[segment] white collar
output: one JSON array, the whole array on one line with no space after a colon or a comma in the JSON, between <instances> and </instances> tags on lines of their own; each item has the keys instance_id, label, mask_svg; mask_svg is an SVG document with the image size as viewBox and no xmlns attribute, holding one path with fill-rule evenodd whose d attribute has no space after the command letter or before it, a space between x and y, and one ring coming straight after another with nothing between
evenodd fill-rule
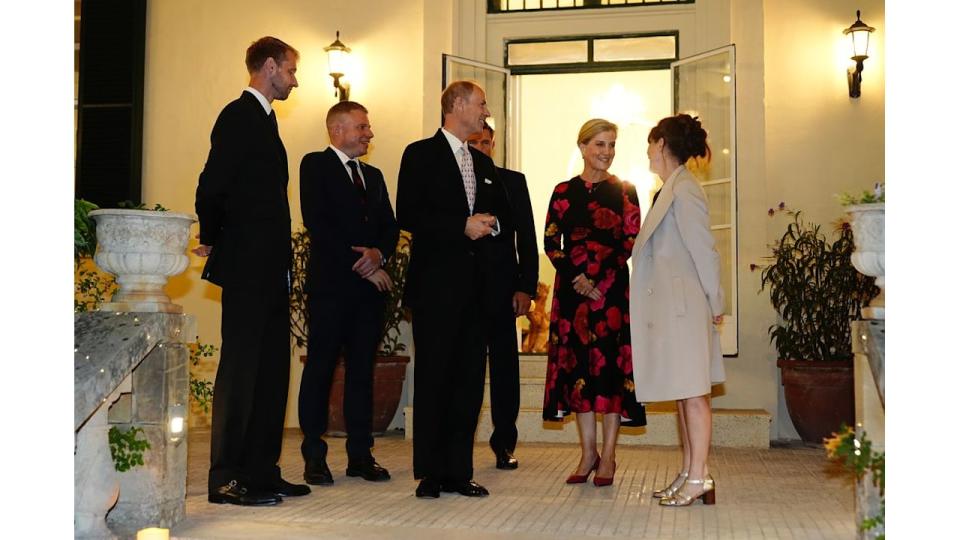
<instances>
[{"instance_id":1,"label":"white collar","mask_svg":"<svg viewBox=\"0 0 960 540\"><path fill-rule=\"evenodd\" d=\"M356 161L359 167L359 160L357 160L348 156L338 148L331 144L329 147L334 151L340 160L343 165L346 166L348 161Z\"/></svg>"},{"instance_id":2,"label":"white collar","mask_svg":"<svg viewBox=\"0 0 960 540\"><path fill-rule=\"evenodd\" d=\"M260 103L264 109L265 113L269 116L273 109L269 101L256 89L252 87L248 86L244 90L252 94Z\"/></svg>"},{"instance_id":3,"label":"white collar","mask_svg":"<svg viewBox=\"0 0 960 540\"><path fill-rule=\"evenodd\" d=\"M450 132L445 129L441 127L441 131L447 140L449 144L454 155L458 155L460 151L466 144L464 141L462 141Z\"/></svg>"}]
</instances>

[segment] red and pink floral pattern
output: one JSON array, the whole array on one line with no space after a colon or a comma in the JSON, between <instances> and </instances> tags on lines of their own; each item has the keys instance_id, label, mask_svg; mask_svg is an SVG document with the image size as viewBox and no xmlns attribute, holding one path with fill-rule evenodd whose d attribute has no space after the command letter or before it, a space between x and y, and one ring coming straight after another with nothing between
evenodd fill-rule
<instances>
[{"instance_id":1,"label":"red and pink floral pattern","mask_svg":"<svg viewBox=\"0 0 960 540\"><path fill-rule=\"evenodd\" d=\"M570 413L594 412L598 414L619 413L623 418L623 425L641 426L646 424L645 410L635 399L629 331L629 277L626 263L640 228L640 211L635 187L614 177L596 184L587 183L578 176L556 185L549 205L545 233L545 251L557 271L552 306L543 415L544 420L558 420ZM581 273L594 282L602 294L600 299L592 300L577 293L572 286L573 279Z\"/></svg>"}]
</instances>

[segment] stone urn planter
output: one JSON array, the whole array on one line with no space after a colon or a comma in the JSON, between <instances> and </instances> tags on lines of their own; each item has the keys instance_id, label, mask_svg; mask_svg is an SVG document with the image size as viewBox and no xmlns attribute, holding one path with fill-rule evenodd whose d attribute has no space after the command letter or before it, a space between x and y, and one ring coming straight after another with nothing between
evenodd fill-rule
<instances>
[{"instance_id":1,"label":"stone urn planter","mask_svg":"<svg viewBox=\"0 0 960 540\"><path fill-rule=\"evenodd\" d=\"M861 313L864 319L884 319L885 274L884 265L885 239L885 203L873 203L847 206L846 210L849 215L856 248L851 257L851 262L859 272L865 275L876 277L875 285L880 289L880 294L871 301L869 305L861 309Z\"/></svg>"},{"instance_id":2,"label":"stone urn planter","mask_svg":"<svg viewBox=\"0 0 960 540\"><path fill-rule=\"evenodd\" d=\"M182 313L182 307L172 303L164 291L168 278L184 271L189 263L186 253L191 225L198 220L195 215L165 211L155 211L124 209L100 209L89 212L89 217L96 221L97 252L94 257L95 263L102 269L116 276L119 287L110 302L102 304L101 311L124 311Z\"/></svg>"},{"instance_id":3,"label":"stone urn planter","mask_svg":"<svg viewBox=\"0 0 960 540\"><path fill-rule=\"evenodd\" d=\"M409 356L390 355L386 356L377 355L375 359L373 378L373 411L372 434L376 436L384 435L397 410L402 393ZM331 436L347 436L343 413L344 380L345 370L343 358L338 359L331 385L328 409L328 425L327 434ZM305 364L308 358L303 354L300 361Z\"/></svg>"}]
</instances>

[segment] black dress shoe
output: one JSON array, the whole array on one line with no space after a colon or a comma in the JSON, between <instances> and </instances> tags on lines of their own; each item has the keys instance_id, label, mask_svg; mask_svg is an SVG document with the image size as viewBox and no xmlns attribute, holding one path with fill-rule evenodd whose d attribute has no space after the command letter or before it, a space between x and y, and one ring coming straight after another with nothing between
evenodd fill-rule
<instances>
[{"instance_id":1,"label":"black dress shoe","mask_svg":"<svg viewBox=\"0 0 960 540\"><path fill-rule=\"evenodd\" d=\"M212 503L221 504L231 504L243 506L259 506L274 505L282 502L282 497L263 491L252 490L243 484L235 480L233 480L208 494L208 501Z\"/></svg>"},{"instance_id":2,"label":"black dress shoe","mask_svg":"<svg viewBox=\"0 0 960 540\"><path fill-rule=\"evenodd\" d=\"M416 497L421 498L439 498L440 494L440 488L441 486L439 482L430 478L424 478L419 484L416 490Z\"/></svg>"},{"instance_id":3,"label":"black dress shoe","mask_svg":"<svg viewBox=\"0 0 960 540\"><path fill-rule=\"evenodd\" d=\"M280 478L277 481L270 485L265 487L265 491L281 497L296 496L303 496L312 492L307 485L301 484L294 484Z\"/></svg>"},{"instance_id":4,"label":"black dress shoe","mask_svg":"<svg viewBox=\"0 0 960 540\"><path fill-rule=\"evenodd\" d=\"M326 463L325 459L307 459L305 465L304 480L311 485L332 485L334 482L331 472Z\"/></svg>"},{"instance_id":5,"label":"black dress shoe","mask_svg":"<svg viewBox=\"0 0 960 540\"><path fill-rule=\"evenodd\" d=\"M496 456L496 469L510 470L518 468L518 460L513 455L511 451L506 449L495 449L494 452Z\"/></svg>"},{"instance_id":6,"label":"black dress shoe","mask_svg":"<svg viewBox=\"0 0 960 540\"><path fill-rule=\"evenodd\" d=\"M482 486L471 480L470 481L450 482L444 482L441 486L441 490L445 492L456 492L469 497L484 497L489 495L488 490Z\"/></svg>"},{"instance_id":7,"label":"black dress shoe","mask_svg":"<svg viewBox=\"0 0 960 540\"><path fill-rule=\"evenodd\" d=\"M377 463L372 456L362 460L348 461L348 465L346 471L346 475L352 477L360 476L365 480L374 482L381 481L385 481L390 479L390 475L388 471Z\"/></svg>"}]
</instances>

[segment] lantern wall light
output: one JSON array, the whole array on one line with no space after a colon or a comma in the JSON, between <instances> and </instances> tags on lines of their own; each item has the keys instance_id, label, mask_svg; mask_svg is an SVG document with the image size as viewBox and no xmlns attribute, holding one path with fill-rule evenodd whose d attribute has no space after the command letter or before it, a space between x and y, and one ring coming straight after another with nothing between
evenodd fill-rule
<instances>
[{"instance_id":1,"label":"lantern wall light","mask_svg":"<svg viewBox=\"0 0 960 540\"><path fill-rule=\"evenodd\" d=\"M855 66L847 69L848 80L849 96L853 98L859 98L861 94L861 86L862 72L864 68L863 62L868 58L870 34L875 31L875 28L869 26L860 20L860 10L857 10L857 20L848 28L843 31L843 35L850 35L853 54L850 58L856 62Z\"/></svg>"},{"instance_id":2,"label":"lantern wall light","mask_svg":"<svg viewBox=\"0 0 960 540\"><path fill-rule=\"evenodd\" d=\"M336 89L334 95L338 95L340 101L345 101L349 99L349 84L340 81L346 74L346 70L349 60L349 55L352 50L339 40L339 31L336 32L336 40L323 50L327 51L328 59L329 73L333 80L333 85Z\"/></svg>"}]
</instances>

